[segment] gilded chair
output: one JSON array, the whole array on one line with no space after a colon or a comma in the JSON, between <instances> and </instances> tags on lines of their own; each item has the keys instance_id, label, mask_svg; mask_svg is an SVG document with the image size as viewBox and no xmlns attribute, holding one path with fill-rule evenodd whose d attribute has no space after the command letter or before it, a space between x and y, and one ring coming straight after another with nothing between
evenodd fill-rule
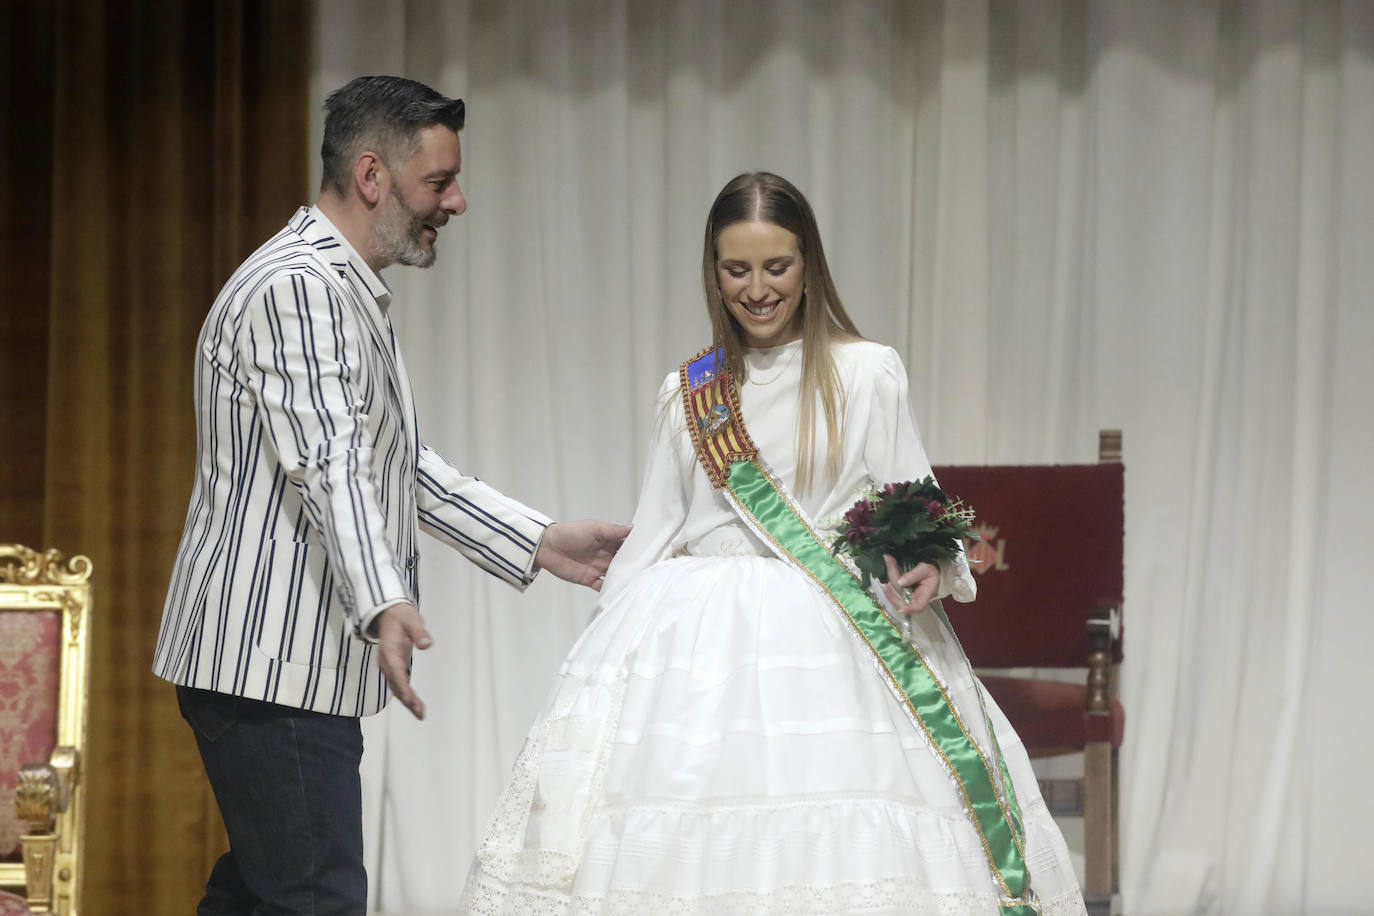
<instances>
[{"instance_id":1,"label":"gilded chair","mask_svg":"<svg viewBox=\"0 0 1374 916\"><path fill-rule=\"evenodd\" d=\"M955 622L960 640L988 690L1016 730L1032 759L1081 753L1082 777L1040 779L1041 791L1054 817L1083 817L1085 866L1084 894L1090 914L1109 914L1119 909L1118 751L1124 734L1124 710L1117 696L1118 669L1122 659L1124 488L1120 430L1101 432L1097 465L938 467L934 470L942 488L970 504L977 514L976 532L985 540L967 545L978 588L977 600L959 607ZM1057 669L1055 679L1023 677L988 669Z\"/></svg>"},{"instance_id":2,"label":"gilded chair","mask_svg":"<svg viewBox=\"0 0 1374 916\"><path fill-rule=\"evenodd\" d=\"M16 893L0 892L0 914L31 912L76 916L80 910L84 816L84 762L89 691L90 561L82 555L66 561L56 549L41 553L20 545L0 545L0 886Z\"/></svg>"}]
</instances>

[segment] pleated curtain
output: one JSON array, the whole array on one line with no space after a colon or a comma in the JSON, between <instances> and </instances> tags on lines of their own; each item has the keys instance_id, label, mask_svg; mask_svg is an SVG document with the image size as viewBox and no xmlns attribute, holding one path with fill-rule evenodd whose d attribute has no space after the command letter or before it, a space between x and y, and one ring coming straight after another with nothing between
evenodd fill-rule
<instances>
[{"instance_id":1,"label":"pleated curtain","mask_svg":"<svg viewBox=\"0 0 1374 916\"><path fill-rule=\"evenodd\" d=\"M1362 910L1370 798L1358 788L1374 757L1367 715L1351 711L1370 690L1366 647L1374 633L1364 579L1374 487L1364 469L1374 438L1366 392L1374 388L1374 219L1374 4L1363 2L936 1L468 2L319 3L312 98L362 72L401 72L468 100L462 182L471 209L445 229L431 271L389 270L401 343L417 392L423 435L464 468L557 517L631 518L659 381L709 340L700 285L701 231L712 196L733 174L762 167L793 179L815 205L840 294L863 332L902 353L927 448L936 463L1093 462L1100 427L1124 430L1127 501L1123 884L1128 913L1332 914ZM484 578L432 541L423 551L422 604L438 643L415 667L431 716L422 724L395 710L367 724L368 852L378 908L402 913L451 907L476 841L559 661L594 609L594 595L542 577L523 598ZM1071 526L1082 507L1069 505L1046 525Z\"/></svg>"}]
</instances>

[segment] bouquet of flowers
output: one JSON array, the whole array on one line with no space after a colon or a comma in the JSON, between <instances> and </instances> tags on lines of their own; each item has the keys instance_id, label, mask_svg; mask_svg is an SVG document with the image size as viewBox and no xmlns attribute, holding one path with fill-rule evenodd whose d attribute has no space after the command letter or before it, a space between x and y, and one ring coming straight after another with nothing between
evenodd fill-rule
<instances>
[{"instance_id":1,"label":"bouquet of flowers","mask_svg":"<svg viewBox=\"0 0 1374 916\"><path fill-rule=\"evenodd\" d=\"M838 555L850 555L861 574L864 587L868 588L872 578L887 582L884 554L892 555L903 573L924 561L936 564L942 560L952 560L958 555L961 540L981 541L973 531L974 512L967 504L944 493L929 475L924 480L885 484L881 489L868 490L843 516L831 549Z\"/></svg>"}]
</instances>

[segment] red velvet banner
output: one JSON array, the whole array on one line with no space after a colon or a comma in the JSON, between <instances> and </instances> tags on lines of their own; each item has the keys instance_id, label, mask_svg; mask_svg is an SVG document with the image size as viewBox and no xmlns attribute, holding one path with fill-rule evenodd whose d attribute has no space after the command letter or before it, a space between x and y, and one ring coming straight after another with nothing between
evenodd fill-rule
<instances>
[{"instance_id":1,"label":"red velvet banner","mask_svg":"<svg viewBox=\"0 0 1374 916\"><path fill-rule=\"evenodd\" d=\"M1091 610L1104 605L1120 607L1123 594L1124 491L1123 464L1113 462L1091 465L1019 466L948 466L934 468L937 479L947 494L963 499L976 511L976 530L985 541L970 545L968 552L979 590L976 601L967 605L946 602L946 609L968 655L975 665L987 667L1068 667L1085 665L1088 652L1086 620ZM1121 639L1114 644L1114 661L1121 661Z\"/></svg>"}]
</instances>

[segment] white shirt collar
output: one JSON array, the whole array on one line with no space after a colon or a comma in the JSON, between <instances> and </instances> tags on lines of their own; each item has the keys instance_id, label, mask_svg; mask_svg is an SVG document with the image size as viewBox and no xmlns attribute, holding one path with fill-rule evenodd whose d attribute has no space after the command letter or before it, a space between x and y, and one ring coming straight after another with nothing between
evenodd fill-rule
<instances>
[{"instance_id":1,"label":"white shirt collar","mask_svg":"<svg viewBox=\"0 0 1374 916\"><path fill-rule=\"evenodd\" d=\"M387 312L392 299L392 292L383 279L371 269L339 230L317 206L302 207L298 215L304 219L297 231L328 260L330 267L346 279L351 277L367 291L383 314Z\"/></svg>"}]
</instances>

